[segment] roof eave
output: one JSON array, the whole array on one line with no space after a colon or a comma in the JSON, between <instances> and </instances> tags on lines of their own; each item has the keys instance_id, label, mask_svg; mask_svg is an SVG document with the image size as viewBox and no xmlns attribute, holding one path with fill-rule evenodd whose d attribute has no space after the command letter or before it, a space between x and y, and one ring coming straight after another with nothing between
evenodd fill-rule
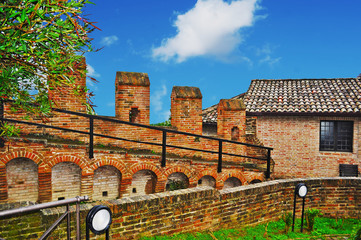
<instances>
[{"instance_id":1,"label":"roof eave","mask_svg":"<svg viewBox=\"0 0 361 240\"><path fill-rule=\"evenodd\" d=\"M311 112L248 112L247 110L246 115L249 116L320 116L339 117L361 117L361 112L342 112L344 113L336 112Z\"/></svg>"}]
</instances>

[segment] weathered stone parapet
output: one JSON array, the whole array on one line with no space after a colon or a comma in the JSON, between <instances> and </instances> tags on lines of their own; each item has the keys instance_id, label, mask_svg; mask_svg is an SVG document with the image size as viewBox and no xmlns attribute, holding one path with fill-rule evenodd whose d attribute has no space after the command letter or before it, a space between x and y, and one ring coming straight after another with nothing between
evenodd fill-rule
<instances>
[{"instance_id":1,"label":"weathered stone parapet","mask_svg":"<svg viewBox=\"0 0 361 240\"><path fill-rule=\"evenodd\" d=\"M301 182L305 183L309 189L306 198L306 208L316 208L321 210L324 216L330 217L355 218L359 217L361 206L361 178L330 178L292 179L271 181L257 184L237 187L223 190L219 190L209 187L200 187L133 197L129 197L116 200L86 203L81 205L81 214L83 224L87 213L94 205L102 204L109 206L113 213L113 220L110 230L111 239L136 239L142 236L164 235L183 232L203 231L208 229L215 230L222 228L233 228L259 224L279 219L283 213L292 211L295 186ZM0 220L0 237L8 239L37 239L59 216L66 208L47 209L37 213ZM52 233L52 237L58 239L65 238L65 225L62 225ZM12 204L0 205L1 210L17 207ZM296 213L299 218L301 212L299 207ZM82 224L82 236L86 233ZM70 211L75 212L74 205ZM297 199L300 205L302 200ZM8 224L17 224L12 226Z\"/></svg>"}]
</instances>

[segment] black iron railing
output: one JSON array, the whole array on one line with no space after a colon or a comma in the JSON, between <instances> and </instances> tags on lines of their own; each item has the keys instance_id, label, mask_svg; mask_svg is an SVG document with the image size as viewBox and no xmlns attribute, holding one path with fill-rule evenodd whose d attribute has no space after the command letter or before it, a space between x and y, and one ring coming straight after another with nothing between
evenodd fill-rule
<instances>
[{"instance_id":1,"label":"black iron railing","mask_svg":"<svg viewBox=\"0 0 361 240\"><path fill-rule=\"evenodd\" d=\"M162 168L166 166L166 157L167 147L171 148L215 154L218 154L218 164L217 171L222 172L222 159L223 155L267 161L267 169L265 175L267 179L270 178L271 151L273 148L229 140L208 136L206 136L184 132L159 127L124 121L116 119L94 115L53 108L53 111L83 117L89 119L89 132L59 127L13 119L5 118L0 115L0 120L14 123L18 123L53 129L89 135L89 158L94 158L94 136L107 138L111 139L158 146L162 146L161 163ZM155 130L162 132L162 143L158 143L122 138L102 134L94 133L94 119L117 123ZM167 133L171 133L218 141L218 151L213 151L180 146L167 144ZM222 148L223 143L229 143L267 150L267 157L265 158L252 156L248 156L229 153L224 152Z\"/></svg>"},{"instance_id":2,"label":"black iron railing","mask_svg":"<svg viewBox=\"0 0 361 240\"><path fill-rule=\"evenodd\" d=\"M88 196L84 196L80 197L79 196L74 198L45 203L14 209L6 210L0 212L0 219L7 217L11 217L16 214L20 214L37 211L48 208L52 208L62 206L66 206L66 210L43 234L39 239L40 240L46 239L65 218L67 218L67 240L71 240L71 228L70 221L71 223L70 208L70 204L76 203L76 239L79 240L81 239L80 220L80 202L83 202L89 200Z\"/></svg>"}]
</instances>

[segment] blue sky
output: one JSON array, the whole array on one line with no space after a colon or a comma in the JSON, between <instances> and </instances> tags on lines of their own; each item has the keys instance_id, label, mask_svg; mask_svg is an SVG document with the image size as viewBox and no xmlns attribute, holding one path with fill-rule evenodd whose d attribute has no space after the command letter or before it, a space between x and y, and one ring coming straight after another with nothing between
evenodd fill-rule
<instances>
[{"instance_id":1,"label":"blue sky","mask_svg":"<svg viewBox=\"0 0 361 240\"><path fill-rule=\"evenodd\" d=\"M91 33L94 48L104 47L100 52L86 54L89 74L99 80L96 84L88 83L88 87L96 94L93 100L96 106L95 110L99 115L114 116L114 84L116 71L144 72L149 74L151 85L151 123L162 122L168 118L170 107L170 96L173 86L194 86L200 88L203 96L203 108L216 104L222 99L232 97L246 91L252 79L326 78L357 77L361 72L361 0L265 0L261 1L253 0L124 0L92 0L96 5L87 5L83 13L102 30Z\"/></svg>"}]
</instances>

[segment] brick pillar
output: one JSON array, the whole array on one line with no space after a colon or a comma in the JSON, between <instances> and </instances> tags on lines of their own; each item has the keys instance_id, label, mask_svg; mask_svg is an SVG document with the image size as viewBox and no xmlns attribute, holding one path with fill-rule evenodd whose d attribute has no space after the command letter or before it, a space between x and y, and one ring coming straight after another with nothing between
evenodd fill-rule
<instances>
[{"instance_id":1,"label":"brick pillar","mask_svg":"<svg viewBox=\"0 0 361 240\"><path fill-rule=\"evenodd\" d=\"M124 196L126 194L130 194L127 191L127 190L131 184L132 182L132 178L123 178L121 179L120 188L120 198Z\"/></svg>"},{"instance_id":2,"label":"brick pillar","mask_svg":"<svg viewBox=\"0 0 361 240\"><path fill-rule=\"evenodd\" d=\"M81 179L81 196L89 195L88 196L90 201L91 199L92 201L93 187L93 180L94 174L89 174L89 173L87 174L82 174Z\"/></svg>"},{"instance_id":3,"label":"brick pillar","mask_svg":"<svg viewBox=\"0 0 361 240\"><path fill-rule=\"evenodd\" d=\"M159 180L157 181L155 189L155 193L164 192L165 190L165 185L167 181L167 179L163 180Z\"/></svg>"},{"instance_id":4,"label":"brick pillar","mask_svg":"<svg viewBox=\"0 0 361 240\"><path fill-rule=\"evenodd\" d=\"M38 177L39 181L38 182L39 186L38 190L39 198L38 196L39 200L40 203L52 201L52 194L51 175L51 171L44 171L41 169L39 169L38 172Z\"/></svg>"},{"instance_id":5,"label":"brick pillar","mask_svg":"<svg viewBox=\"0 0 361 240\"><path fill-rule=\"evenodd\" d=\"M86 86L86 62L84 57L79 63L74 64L73 69L74 67L74 71L68 75L75 77L75 86L52 86L49 80L49 98L53 99L55 103L55 107L72 111L81 112L86 112L86 107L84 104L86 101L86 94L85 90ZM75 88L81 94L77 97L74 93Z\"/></svg>"},{"instance_id":6,"label":"brick pillar","mask_svg":"<svg viewBox=\"0 0 361 240\"><path fill-rule=\"evenodd\" d=\"M129 121L149 125L150 96L150 84L148 75L145 73L123 72L116 72L115 89L115 114L117 118L124 121Z\"/></svg>"},{"instance_id":7,"label":"brick pillar","mask_svg":"<svg viewBox=\"0 0 361 240\"><path fill-rule=\"evenodd\" d=\"M246 121L246 117L245 106L243 100L237 99L221 99L218 105L217 112L218 112L217 123L217 134L222 137L228 140L233 140L237 141L244 142L245 138Z\"/></svg>"},{"instance_id":8,"label":"brick pillar","mask_svg":"<svg viewBox=\"0 0 361 240\"><path fill-rule=\"evenodd\" d=\"M177 127L178 131L183 131L201 135L202 133L202 95L200 89L196 87L183 87L175 86L172 91L171 98L171 122L172 126Z\"/></svg>"},{"instance_id":9,"label":"brick pillar","mask_svg":"<svg viewBox=\"0 0 361 240\"><path fill-rule=\"evenodd\" d=\"M4 201L8 199L7 183L6 172L6 166L5 164L1 164L0 167L0 201Z\"/></svg>"}]
</instances>

